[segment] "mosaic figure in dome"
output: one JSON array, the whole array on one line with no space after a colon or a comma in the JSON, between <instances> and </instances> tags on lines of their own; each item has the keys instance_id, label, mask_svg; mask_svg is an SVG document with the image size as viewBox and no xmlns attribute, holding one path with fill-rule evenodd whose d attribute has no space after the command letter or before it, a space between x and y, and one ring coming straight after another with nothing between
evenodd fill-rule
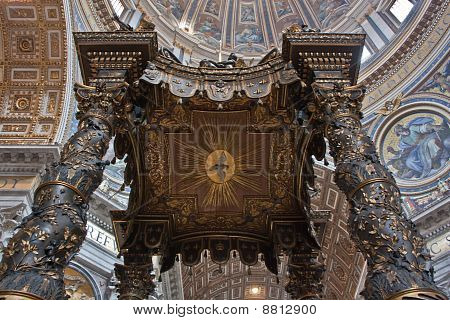
<instances>
[{"instance_id":1,"label":"mosaic figure in dome","mask_svg":"<svg viewBox=\"0 0 450 320\"><path fill-rule=\"evenodd\" d=\"M177 19L181 19L182 15L183 15L186 4L184 0L157 0L157 3L168 9Z\"/></svg>"},{"instance_id":2,"label":"mosaic figure in dome","mask_svg":"<svg viewBox=\"0 0 450 320\"><path fill-rule=\"evenodd\" d=\"M289 14L293 12L291 7L288 1L282 0L275 0L274 3L276 11L278 17L281 17L285 15Z\"/></svg>"},{"instance_id":3,"label":"mosaic figure in dome","mask_svg":"<svg viewBox=\"0 0 450 320\"><path fill-rule=\"evenodd\" d=\"M219 27L217 26L217 22L212 18L207 16L204 20L199 23L199 26L197 30L201 33L209 37L211 37L217 40L220 40L221 36L221 31Z\"/></svg>"},{"instance_id":4,"label":"mosaic figure in dome","mask_svg":"<svg viewBox=\"0 0 450 320\"><path fill-rule=\"evenodd\" d=\"M256 22L255 12L253 4L242 4L241 6L240 17L240 21L243 22Z\"/></svg>"},{"instance_id":5,"label":"mosaic figure in dome","mask_svg":"<svg viewBox=\"0 0 450 320\"><path fill-rule=\"evenodd\" d=\"M205 6L205 12L209 13L216 16L219 16L219 2L216 0L208 0Z\"/></svg>"},{"instance_id":6,"label":"mosaic figure in dome","mask_svg":"<svg viewBox=\"0 0 450 320\"><path fill-rule=\"evenodd\" d=\"M447 95L450 91L450 61L448 61L446 65L440 70L434 74L432 78L428 81L420 91L430 92L443 93L447 93Z\"/></svg>"},{"instance_id":7,"label":"mosaic figure in dome","mask_svg":"<svg viewBox=\"0 0 450 320\"><path fill-rule=\"evenodd\" d=\"M387 151L394 156L386 164L397 170L396 175L400 178L405 179L418 178L418 179L430 177L446 165L449 159L450 147L450 130L448 121L444 120L441 124L437 124L435 119L431 117L416 117L403 125L399 124L395 125L394 130L395 135L400 138L396 149L391 146L387 146Z\"/></svg>"},{"instance_id":8,"label":"mosaic figure in dome","mask_svg":"<svg viewBox=\"0 0 450 320\"><path fill-rule=\"evenodd\" d=\"M252 27L247 27L245 28L240 32L236 34L236 42L239 46L239 44L254 43L262 43L263 41L263 37L261 32L259 28L255 26L250 26Z\"/></svg>"},{"instance_id":9,"label":"mosaic figure in dome","mask_svg":"<svg viewBox=\"0 0 450 320\"><path fill-rule=\"evenodd\" d=\"M328 18L340 7L344 5L348 5L348 1L346 0L318 0L317 2L316 0L317 11L318 17L321 22L325 21Z\"/></svg>"}]
</instances>

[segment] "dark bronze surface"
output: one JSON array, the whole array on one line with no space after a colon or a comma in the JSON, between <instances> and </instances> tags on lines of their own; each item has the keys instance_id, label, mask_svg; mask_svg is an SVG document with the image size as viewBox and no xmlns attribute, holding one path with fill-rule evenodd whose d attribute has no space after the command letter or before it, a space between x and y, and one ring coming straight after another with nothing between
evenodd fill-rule
<instances>
[{"instance_id":1,"label":"dark bronze surface","mask_svg":"<svg viewBox=\"0 0 450 320\"><path fill-rule=\"evenodd\" d=\"M210 250L212 259L218 263L226 263L232 250L238 250L245 264L255 265L259 253L264 254L266 267L277 274L276 256L284 249L288 250L297 244L319 248L308 219L308 202L296 186L302 183L296 174L305 164L299 153L300 145L308 146L306 135L299 137L295 110L299 95L300 81L294 68L275 52L255 67L226 68L186 67L165 56L158 56L147 65L138 87L139 103L145 114L138 140L142 142L145 156L140 166L144 177L142 202L121 214L114 214L113 221L121 250L131 249L138 244L146 246L151 252L163 255L162 272L171 267L177 253L181 253L183 262L188 265L196 265L204 249Z\"/></svg>"},{"instance_id":2,"label":"dark bronze surface","mask_svg":"<svg viewBox=\"0 0 450 320\"><path fill-rule=\"evenodd\" d=\"M313 83L312 87L314 96L315 105L310 105L311 125L322 129L330 144L330 152L336 162L335 181L339 188L346 194L350 204L349 225L353 239L361 252L365 255L368 265L368 273L363 294L366 299L387 299L397 293L414 288L426 288L440 295L433 282L431 270L431 261L423 240L413 224L402 215L400 192L391 174L380 162L373 143L362 131L360 122L362 101L364 97L364 87L345 87L340 83L329 83L325 85Z\"/></svg>"},{"instance_id":3,"label":"dark bronze surface","mask_svg":"<svg viewBox=\"0 0 450 320\"><path fill-rule=\"evenodd\" d=\"M80 62L83 79L85 84L92 84L97 80L101 79L110 82L119 82L126 81L131 83L141 75L147 61L151 60L157 52L157 39L156 32L148 31L131 32L123 31L117 31L115 32L78 32L74 33L75 44Z\"/></svg>"},{"instance_id":4,"label":"dark bronze surface","mask_svg":"<svg viewBox=\"0 0 450 320\"><path fill-rule=\"evenodd\" d=\"M101 182L104 167L109 163L101 161L107 150L113 131L110 125L122 98L126 91L126 86L108 88L100 83L97 87L76 86L75 90L79 105L79 125L78 130L63 147L60 161L48 166L42 178L42 182L35 192L34 203L31 214L24 219L15 235L9 242L0 265L0 292L6 292L3 297L10 298L16 295L29 295L47 299L66 299L63 278L63 269L78 251L86 235L86 215L88 199Z\"/></svg>"},{"instance_id":5,"label":"dark bronze surface","mask_svg":"<svg viewBox=\"0 0 450 320\"><path fill-rule=\"evenodd\" d=\"M128 252L124 254L124 264L115 264L115 273L118 280L117 289L119 295L118 300L146 300L155 288L155 284L153 283L154 277L153 271L152 256L147 253Z\"/></svg>"}]
</instances>

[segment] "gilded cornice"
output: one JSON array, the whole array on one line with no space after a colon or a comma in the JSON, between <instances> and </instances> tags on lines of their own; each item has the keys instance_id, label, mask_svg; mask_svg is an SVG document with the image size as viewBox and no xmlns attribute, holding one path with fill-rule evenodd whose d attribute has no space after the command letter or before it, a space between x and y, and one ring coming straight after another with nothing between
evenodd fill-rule
<instances>
[{"instance_id":1,"label":"gilded cornice","mask_svg":"<svg viewBox=\"0 0 450 320\"><path fill-rule=\"evenodd\" d=\"M108 10L106 2L108 0L98 1L88 0L87 2L91 11L91 13L95 19L98 26L102 26L104 29L104 31L113 31L117 29L117 28L112 18L112 12Z\"/></svg>"}]
</instances>

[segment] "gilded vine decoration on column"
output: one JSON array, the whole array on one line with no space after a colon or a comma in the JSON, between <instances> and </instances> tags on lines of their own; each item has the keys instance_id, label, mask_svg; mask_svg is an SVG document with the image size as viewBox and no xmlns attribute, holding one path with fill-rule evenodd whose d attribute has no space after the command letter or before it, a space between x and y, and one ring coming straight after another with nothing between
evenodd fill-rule
<instances>
[{"instance_id":1,"label":"gilded vine decoration on column","mask_svg":"<svg viewBox=\"0 0 450 320\"><path fill-rule=\"evenodd\" d=\"M350 212L349 225L353 239L367 259L369 270L363 294L366 299L389 299L400 293L407 295L414 289L426 294L428 298L445 298L437 289L433 283L430 257L426 249L422 238L413 224L402 215L400 192L392 175L380 162L373 143L363 132L361 126L361 106L365 90L361 86L345 87L341 84L329 84L323 85L312 83L315 102L307 105L308 110L312 116L313 125L321 128L329 142L330 150L336 165L335 178L338 186L346 195L350 203Z\"/></svg>"},{"instance_id":2,"label":"gilded vine decoration on column","mask_svg":"<svg viewBox=\"0 0 450 320\"><path fill-rule=\"evenodd\" d=\"M95 88L75 84L75 92L78 103L77 119L79 120L78 130L63 147L60 160L48 166L43 175L41 184L35 192L34 204L31 214L23 220L16 235L12 238L4 252L0 268L0 296L8 298L7 296L48 299L66 299L63 278L63 269L79 250L86 235L87 212L89 197L102 181L103 170L110 162L101 160L106 152L114 132L114 121L120 121L122 114L121 101L126 91L126 84L107 88L105 83L99 82Z\"/></svg>"}]
</instances>

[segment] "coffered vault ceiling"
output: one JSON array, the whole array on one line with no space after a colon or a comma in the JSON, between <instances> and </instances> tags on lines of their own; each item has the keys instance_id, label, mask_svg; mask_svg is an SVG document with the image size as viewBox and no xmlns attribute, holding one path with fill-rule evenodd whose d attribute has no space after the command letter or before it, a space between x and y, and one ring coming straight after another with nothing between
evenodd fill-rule
<instances>
[{"instance_id":1,"label":"coffered vault ceiling","mask_svg":"<svg viewBox=\"0 0 450 320\"><path fill-rule=\"evenodd\" d=\"M66 27L63 0L47 0L38 2L10 1L0 1L0 136L2 143L17 144L44 144L54 142L57 136L61 119L65 120L63 107L65 96L67 58Z\"/></svg>"}]
</instances>

